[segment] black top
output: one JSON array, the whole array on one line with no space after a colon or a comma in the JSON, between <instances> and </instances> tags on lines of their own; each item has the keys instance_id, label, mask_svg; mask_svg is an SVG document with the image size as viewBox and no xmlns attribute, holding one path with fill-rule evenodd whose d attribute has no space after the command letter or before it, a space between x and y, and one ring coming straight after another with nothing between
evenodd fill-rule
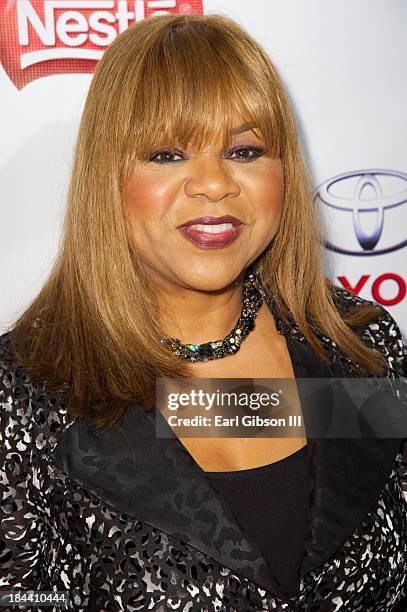
<instances>
[{"instance_id":1,"label":"black top","mask_svg":"<svg viewBox=\"0 0 407 612\"><path fill-rule=\"evenodd\" d=\"M281 460L265 466L232 472L206 472L214 486L228 504L239 522L250 538L254 540L269 563L274 575L280 582L281 590L289 594L298 594L301 564L304 547L310 488L307 447L305 446L298 451Z\"/></svg>"}]
</instances>

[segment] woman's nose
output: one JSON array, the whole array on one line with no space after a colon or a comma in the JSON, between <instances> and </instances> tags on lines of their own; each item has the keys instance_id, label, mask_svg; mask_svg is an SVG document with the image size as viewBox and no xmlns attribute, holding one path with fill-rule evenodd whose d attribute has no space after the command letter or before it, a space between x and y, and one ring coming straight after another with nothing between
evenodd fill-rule
<instances>
[{"instance_id":1,"label":"woman's nose","mask_svg":"<svg viewBox=\"0 0 407 612\"><path fill-rule=\"evenodd\" d=\"M226 196L235 196L240 194L240 187L238 181L232 175L231 169L227 167L227 162L218 156L220 154L209 152L200 152L195 157L192 164L189 165L190 169L190 173L185 184L185 188L186 194L190 197L202 196L215 201L223 199Z\"/></svg>"}]
</instances>

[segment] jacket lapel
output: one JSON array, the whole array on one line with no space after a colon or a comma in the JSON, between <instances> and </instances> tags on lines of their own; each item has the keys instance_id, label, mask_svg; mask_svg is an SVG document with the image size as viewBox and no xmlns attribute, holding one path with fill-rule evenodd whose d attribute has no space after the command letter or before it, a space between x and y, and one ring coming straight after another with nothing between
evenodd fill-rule
<instances>
[{"instance_id":1,"label":"jacket lapel","mask_svg":"<svg viewBox=\"0 0 407 612\"><path fill-rule=\"evenodd\" d=\"M82 419L75 420L49 455L52 461L81 486L115 508L119 512L157 528L205 553L220 563L271 592L281 594L279 582L255 542L250 539L234 517L233 513L202 470L175 435L171 438L156 438L155 419L144 414L136 404L132 403L119 421L107 432L96 429ZM401 440L387 439L350 439L308 438L308 454L313 488L309 510L309 524L301 575L319 566L332 556L351 534L378 498L390 471ZM323 363L294 326L292 332L285 332L296 378L309 378L342 377L350 374L337 359L328 364Z\"/></svg>"},{"instance_id":2,"label":"jacket lapel","mask_svg":"<svg viewBox=\"0 0 407 612\"><path fill-rule=\"evenodd\" d=\"M112 506L115 510L163 531L203 552L231 569L272 592L278 591L279 585L256 544L249 539L235 519L230 509L213 487L209 479L177 438L156 438L155 420L150 420L135 404L131 404L121 419L107 432L94 428L83 419L75 420L61 440L49 454L54 464L84 488Z\"/></svg>"}]
</instances>

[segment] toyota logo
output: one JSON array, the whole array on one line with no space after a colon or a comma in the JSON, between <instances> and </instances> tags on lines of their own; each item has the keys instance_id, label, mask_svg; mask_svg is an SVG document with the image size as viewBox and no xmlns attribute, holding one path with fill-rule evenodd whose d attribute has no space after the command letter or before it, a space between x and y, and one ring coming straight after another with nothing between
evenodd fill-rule
<instances>
[{"instance_id":1,"label":"toyota logo","mask_svg":"<svg viewBox=\"0 0 407 612\"><path fill-rule=\"evenodd\" d=\"M325 244L326 248L343 254L365 256L382 254L394 251L407 245L406 226L407 207L403 208L407 201L407 174L390 170L360 170L340 174L322 183L314 192L315 202L320 206L326 239Z\"/></svg>"}]
</instances>

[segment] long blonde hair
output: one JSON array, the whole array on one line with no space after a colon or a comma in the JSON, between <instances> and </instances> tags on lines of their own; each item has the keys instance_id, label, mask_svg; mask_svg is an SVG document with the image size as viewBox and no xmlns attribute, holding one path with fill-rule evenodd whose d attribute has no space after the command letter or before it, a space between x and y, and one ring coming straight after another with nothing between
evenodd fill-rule
<instances>
[{"instance_id":1,"label":"long blonde hair","mask_svg":"<svg viewBox=\"0 0 407 612\"><path fill-rule=\"evenodd\" d=\"M336 342L344 353L374 374L383 373L384 361L379 353L365 345L351 328L373 319L377 310L368 305L346 321L336 309L331 293L332 286L322 270L323 242L310 188L310 180L303 162L295 122L284 87L267 53L242 27L224 15L158 15L136 23L120 34L105 52L94 73L81 120L70 181L63 235L58 256L43 289L15 324L11 336L15 354L33 379L45 380L50 388L68 388L70 416L91 418L100 428L108 428L117 420L130 400L136 400L147 412L155 403L155 377L193 377L187 364L160 344L158 305L136 252L132 247L124 215L123 189L136 159L144 159L153 147L175 143L200 147L214 134L221 134L227 148L235 116L257 125L271 155L282 158L286 194L279 228L271 244L256 262L258 274L284 317L291 316L322 359L328 358L312 329L316 327Z\"/></svg>"}]
</instances>

